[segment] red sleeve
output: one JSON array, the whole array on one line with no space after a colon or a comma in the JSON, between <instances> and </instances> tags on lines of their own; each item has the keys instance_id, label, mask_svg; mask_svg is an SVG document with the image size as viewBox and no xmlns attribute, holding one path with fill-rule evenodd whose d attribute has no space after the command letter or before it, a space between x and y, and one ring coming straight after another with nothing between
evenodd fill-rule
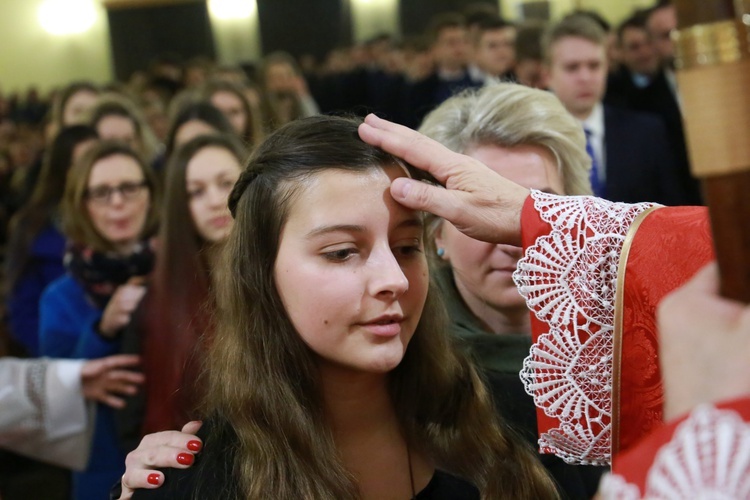
<instances>
[{"instance_id":1,"label":"red sleeve","mask_svg":"<svg viewBox=\"0 0 750 500\"><path fill-rule=\"evenodd\" d=\"M705 208L690 207L666 208L644 203L634 205L610 202L592 197L564 197L533 191L523 206L521 215L524 256L519 262L514 279L531 312L532 346L521 372L521 379L537 406L540 451L552 453L572 463L591 464L609 464L620 443L627 446L661 423L661 392L654 318L656 305L665 294L679 286L713 256Z\"/></svg>"},{"instance_id":2,"label":"red sleeve","mask_svg":"<svg viewBox=\"0 0 750 500\"><path fill-rule=\"evenodd\" d=\"M688 498L697 495L699 491L712 491L716 498L747 498L748 490L747 479L750 474L750 396L713 405L705 405L697 408L687 415L659 427L627 451L616 456L613 465L613 471L618 481L604 480L600 492L604 498L622 498L619 494L626 488L638 487L637 498Z\"/></svg>"}]
</instances>

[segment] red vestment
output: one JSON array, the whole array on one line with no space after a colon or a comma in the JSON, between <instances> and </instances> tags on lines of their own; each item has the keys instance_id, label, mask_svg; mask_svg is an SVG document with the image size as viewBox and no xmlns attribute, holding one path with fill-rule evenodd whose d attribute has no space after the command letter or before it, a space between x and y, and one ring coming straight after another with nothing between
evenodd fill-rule
<instances>
[{"instance_id":1,"label":"red vestment","mask_svg":"<svg viewBox=\"0 0 750 500\"><path fill-rule=\"evenodd\" d=\"M564 197L533 191L522 211L522 235L524 254L514 278L532 313L533 346L520 374L538 409L540 449L574 463L608 464L617 453L632 450L623 456L641 458L614 460L614 472L623 474L623 483L644 480L645 475L629 476L630 464L636 463L643 469L655 459L648 447L631 449L649 434L662 437L661 445L667 442L675 428L662 426L663 395L659 367L655 311L660 299L686 282L694 273L714 258L707 210L703 207L661 207L651 204L628 205L587 197ZM700 414L702 425L717 415L707 410ZM621 476L609 476L609 484L615 484ZM643 482L637 482L641 494L646 491Z\"/></svg>"}]
</instances>

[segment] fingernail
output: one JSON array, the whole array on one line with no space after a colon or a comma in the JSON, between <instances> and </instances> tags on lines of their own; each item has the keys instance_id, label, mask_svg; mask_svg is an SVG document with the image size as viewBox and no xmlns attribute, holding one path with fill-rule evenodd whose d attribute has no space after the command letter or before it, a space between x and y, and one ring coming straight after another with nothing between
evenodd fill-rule
<instances>
[{"instance_id":1,"label":"fingernail","mask_svg":"<svg viewBox=\"0 0 750 500\"><path fill-rule=\"evenodd\" d=\"M194 440L192 440L187 443L187 448L191 451L197 452L201 450L202 444L200 441Z\"/></svg>"},{"instance_id":2,"label":"fingernail","mask_svg":"<svg viewBox=\"0 0 750 500\"><path fill-rule=\"evenodd\" d=\"M160 475L156 473L153 473L148 475L147 482L150 484L155 485L159 485L160 483Z\"/></svg>"},{"instance_id":3,"label":"fingernail","mask_svg":"<svg viewBox=\"0 0 750 500\"><path fill-rule=\"evenodd\" d=\"M411 183L407 180L403 178L396 178L394 182L396 189L394 189L393 194L402 199L406 199L411 188Z\"/></svg>"},{"instance_id":4,"label":"fingernail","mask_svg":"<svg viewBox=\"0 0 750 500\"><path fill-rule=\"evenodd\" d=\"M177 455L177 462L183 465L192 465L193 461L194 461L194 457L192 454L188 453L181 453Z\"/></svg>"}]
</instances>

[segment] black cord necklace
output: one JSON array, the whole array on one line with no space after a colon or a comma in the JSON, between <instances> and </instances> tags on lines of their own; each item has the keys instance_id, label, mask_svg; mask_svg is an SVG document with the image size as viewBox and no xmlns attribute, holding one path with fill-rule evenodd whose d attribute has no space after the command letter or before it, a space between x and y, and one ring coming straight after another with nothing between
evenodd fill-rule
<instances>
[{"instance_id":1,"label":"black cord necklace","mask_svg":"<svg viewBox=\"0 0 750 500\"><path fill-rule=\"evenodd\" d=\"M412 495L411 500L415 500L416 498L415 485L414 480L413 471L409 447L407 442L407 457L408 465L411 490Z\"/></svg>"}]
</instances>

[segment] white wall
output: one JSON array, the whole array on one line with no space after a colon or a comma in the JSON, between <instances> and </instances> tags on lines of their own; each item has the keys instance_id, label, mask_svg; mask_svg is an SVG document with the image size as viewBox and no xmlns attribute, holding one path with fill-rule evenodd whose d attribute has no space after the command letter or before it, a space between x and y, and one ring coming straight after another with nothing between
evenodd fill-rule
<instances>
[{"instance_id":1,"label":"white wall","mask_svg":"<svg viewBox=\"0 0 750 500\"><path fill-rule=\"evenodd\" d=\"M398 5L398 0L349 0L351 9L353 36L355 42L362 42L378 34L385 33L399 36L400 32L399 25Z\"/></svg>"},{"instance_id":2,"label":"white wall","mask_svg":"<svg viewBox=\"0 0 750 500\"><path fill-rule=\"evenodd\" d=\"M43 30L38 20L37 11L43 0L1 0L0 5L0 76L0 88L5 92L24 90L30 85L36 85L43 91L79 79L88 79L100 83L112 80L112 66L108 27L105 10L98 1L94 1L96 16L94 24L86 33L60 36L50 35Z\"/></svg>"},{"instance_id":3,"label":"white wall","mask_svg":"<svg viewBox=\"0 0 750 500\"><path fill-rule=\"evenodd\" d=\"M110 82L113 76L106 12L98 0L91 0L95 6L96 16L93 26L85 33L70 35L50 35L42 29L37 16L38 7L44 0L0 0L0 89L4 92L23 91L30 85L36 85L43 91L80 79L88 79L100 83ZM219 63L228 64L259 59L261 54L260 30L256 6L249 18L226 21L211 17ZM399 35L398 0L349 0L351 4L352 22L355 41L362 41L382 32ZM552 0L552 14L555 18L576 7L597 9L609 20L614 23L621 21L635 9L650 6L653 0ZM525 0L502 0L503 15L511 19L518 19L519 5ZM254 4L256 0L246 0Z\"/></svg>"},{"instance_id":4,"label":"white wall","mask_svg":"<svg viewBox=\"0 0 750 500\"><path fill-rule=\"evenodd\" d=\"M222 64L235 64L248 61L259 60L262 55L260 29L256 0L243 0L252 9L248 17L237 19L221 19L209 9L210 17L217 55L217 61Z\"/></svg>"}]
</instances>

